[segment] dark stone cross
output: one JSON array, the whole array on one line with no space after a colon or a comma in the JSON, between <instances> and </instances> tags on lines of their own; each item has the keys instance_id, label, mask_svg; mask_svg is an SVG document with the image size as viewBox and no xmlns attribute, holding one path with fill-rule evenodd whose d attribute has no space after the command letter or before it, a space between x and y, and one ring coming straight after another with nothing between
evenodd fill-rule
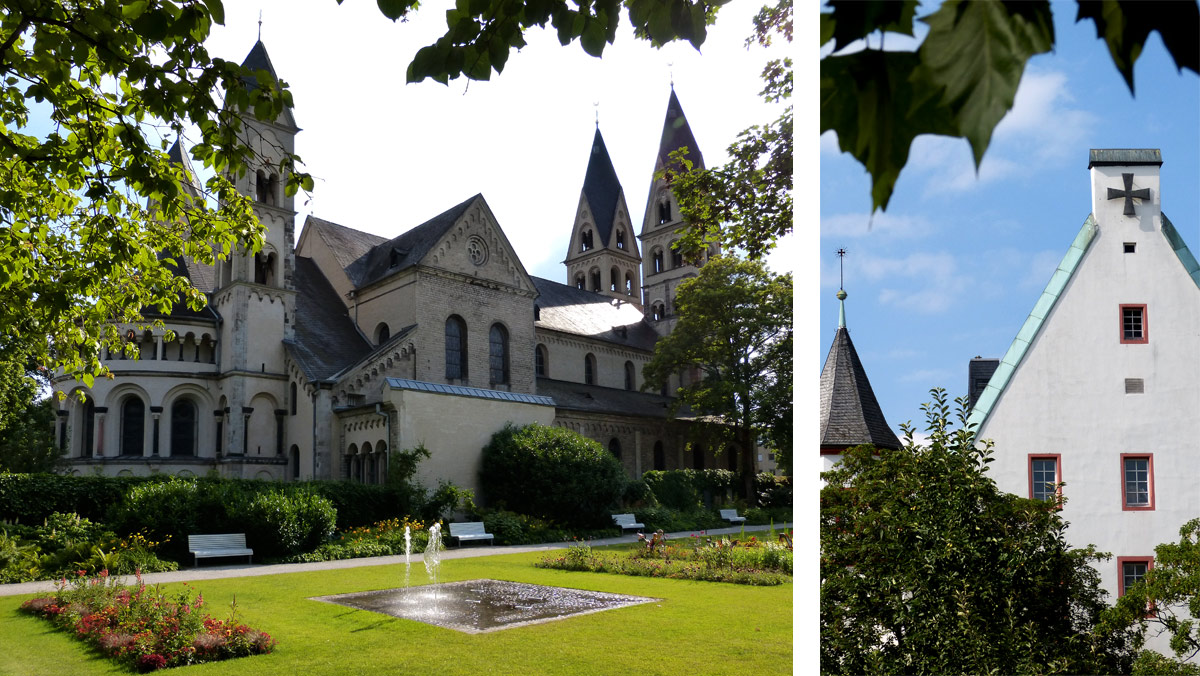
<instances>
[{"instance_id":1,"label":"dark stone cross","mask_svg":"<svg viewBox=\"0 0 1200 676\"><path fill-rule=\"evenodd\" d=\"M1130 216L1136 215L1132 199L1135 198L1146 200L1150 199L1150 190L1146 188L1135 190L1132 189L1133 177L1133 173L1123 173L1124 190L1120 190L1109 187L1107 199L1125 198L1123 215Z\"/></svg>"}]
</instances>

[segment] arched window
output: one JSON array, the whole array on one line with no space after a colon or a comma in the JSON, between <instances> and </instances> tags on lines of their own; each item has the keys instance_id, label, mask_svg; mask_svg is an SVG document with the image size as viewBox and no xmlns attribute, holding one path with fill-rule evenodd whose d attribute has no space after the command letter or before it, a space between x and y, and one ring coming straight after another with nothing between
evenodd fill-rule
<instances>
[{"instance_id":1,"label":"arched window","mask_svg":"<svg viewBox=\"0 0 1200 676\"><path fill-rule=\"evenodd\" d=\"M260 203L267 203L268 199L270 181L265 173L261 170L256 173L255 180L255 200Z\"/></svg>"},{"instance_id":2,"label":"arched window","mask_svg":"<svg viewBox=\"0 0 1200 676\"><path fill-rule=\"evenodd\" d=\"M614 437L610 441L608 445L608 449L611 454L617 459L621 459L621 447L620 443L618 439Z\"/></svg>"},{"instance_id":3,"label":"arched window","mask_svg":"<svg viewBox=\"0 0 1200 676\"><path fill-rule=\"evenodd\" d=\"M625 249L625 242L624 233L623 229L618 229L616 235L616 248L621 249Z\"/></svg>"},{"instance_id":4,"label":"arched window","mask_svg":"<svg viewBox=\"0 0 1200 676\"><path fill-rule=\"evenodd\" d=\"M84 408L84 421L83 432L84 436L82 446L81 456L87 458L92 457L94 453L95 410L94 402L90 394Z\"/></svg>"},{"instance_id":5,"label":"arched window","mask_svg":"<svg viewBox=\"0 0 1200 676\"><path fill-rule=\"evenodd\" d=\"M467 379L467 347L465 322L459 316L453 315L447 319L445 329L445 351L446 379Z\"/></svg>"},{"instance_id":6,"label":"arched window","mask_svg":"<svg viewBox=\"0 0 1200 676\"><path fill-rule=\"evenodd\" d=\"M591 277L591 291L601 291L601 274L599 269L593 268L590 273Z\"/></svg>"},{"instance_id":7,"label":"arched window","mask_svg":"<svg viewBox=\"0 0 1200 676\"><path fill-rule=\"evenodd\" d=\"M594 356L590 353L585 356L585 371L584 375L585 383L589 385L596 385L596 361Z\"/></svg>"},{"instance_id":8,"label":"arched window","mask_svg":"<svg viewBox=\"0 0 1200 676\"><path fill-rule=\"evenodd\" d=\"M144 447L145 409L144 403L138 396L130 396L124 402L121 409L121 434L120 455L142 455Z\"/></svg>"},{"instance_id":9,"label":"arched window","mask_svg":"<svg viewBox=\"0 0 1200 676\"><path fill-rule=\"evenodd\" d=\"M581 272L576 274L575 279L575 287L581 290L586 290L586 277L584 273Z\"/></svg>"},{"instance_id":10,"label":"arched window","mask_svg":"<svg viewBox=\"0 0 1200 676\"><path fill-rule=\"evenodd\" d=\"M491 328L489 334L489 375L491 384L507 384L509 380L509 363L508 334L505 328L499 324L494 324Z\"/></svg>"},{"instance_id":11,"label":"arched window","mask_svg":"<svg viewBox=\"0 0 1200 676\"><path fill-rule=\"evenodd\" d=\"M620 288L620 274L617 268L615 266L610 269L610 291L615 292Z\"/></svg>"},{"instance_id":12,"label":"arched window","mask_svg":"<svg viewBox=\"0 0 1200 676\"><path fill-rule=\"evenodd\" d=\"M296 480L300 479L300 452L297 445L292 445L289 451L289 463L292 469L292 478Z\"/></svg>"},{"instance_id":13,"label":"arched window","mask_svg":"<svg viewBox=\"0 0 1200 676\"><path fill-rule=\"evenodd\" d=\"M661 273L663 270L663 253L662 249L657 247L652 251L653 271L655 273Z\"/></svg>"},{"instance_id":14,"label":"arched window","mask_svg":"<svg viewBox=\"0 0 1200 676\"><path fill-rule=\"evenodd\" d=\"M660 202L659 207L659 224L670 222L671 218L671 208L669 199L664 197Z\"/></svg>"},{"instance_id":15,"label":"arched window","mask_svg":"<svg viewBox=\"0 0 1200 676\"><path fill-rule=\"evenodd\" d=\"M636 373L634 365L631 361L626 361L624 367L624 373L625 379L624 384L626 390L634 390L636 383Z\"/></svg>"},{"instance_id":16,"label":"arched window","mask_svg":"<svg viewBox=\"0 0 1200 676\"><path fill-rule=\"evenodd\" d=\"M539 322L540 318L540 306L536 304L535 303L534 310L534 320Z\"/></svg>"},{"instance_id":17,"label":"arched window","mask_svg":"<svg viewBox=\"0 0 1200 676\"><path fill-rule=\"evenodd\" d=\"M273 285L275 281L275 270L276 256L274 252L264 254L261 252L255 255L254 264L254 282L260 284L269 285Z\"/></svg>"},{"instance_id":18,"label":"arched window","mask_svg":"<svg viewBox=\"0 0 1200 676\"><path fill-rule=\"evenodd\" d=\"M665 318L665 311L663 303L653 303L651 310L651 318L656 321L661 320Z\"/></svg>"},{"instance_id":19,"label":"arched window","mask_svg":"<svg viewBox=\"0 0 1200 676\"><path fill-rule=\"evenodd\" d=\"M547 375L547 368L548 356L547 349L544 345L540 344L535 347L535 376L544 377Z\"/></svg>"},{"instance_id":20,"label":"arched window","mask_svg":"<svg viewBox=\"0 0 1200 676\"><path fill-rule=\"evenodd\" d=\"M653 450L653 461L655 470L662 471L666 469L665 464L665 454L662 441L656 441Z\"/></svg>"},{"instance_id":21,"label":"arched window","mask_svg":"<svg viewBox=\"0 0 1200 676\"><path fill-rule=\"evenodd\" d=\"M190 400L186 399L179 399L171 406L171 456L196 456L197 422L198 418L196 405Z\"/></svg>"},{"instance_id":22,"label":"arched window","mask_svg":"<svg viewBox=\"0 0 1200 676\"><path fill-rule=\"evenodd\" d=\"M278 202L278 196L279 178L278 174L272 173L268 178L266 199L265 202L270 205L276 206Z\"/></svg>"},{"instance_id":23,"label":"arched window","mask_svg":"<svg viewBox=\"0 0 1200 676\"><path fill-rule=\"evenodd\" d=\"M672 268L678 268L684 266L684 261L683 254L675 248L676 242L672 242Z\"/></svg>"},{"instance_id":24,"label":"arched window","mask_svg":"<svg viewBox=\"0 0 1200 676\"><path fill-rule=\"evenodd\" d=\"M626 295L633 296L633 281L631 273L626 273L625 278L625 291Z\"/></svg>"},{"instance_id":25,"label":"arched window","mask_svg":"<svg viewBox=\"0 0 1200 676\"><path fill-rule=\"evenodd\" d=\"M727 469L731 471L736 472L738 468L738 452L734 447L730 446L725 449L725 453L727 457Z\"/></svg>"},{"instance_id":26,"label":"arched window","mask_svg":"<svg viewBox=\"0 0 1200 676\"><path fill-rule=\"evenodd\" d=\"M386 323L381 322L375 329L375 341L377 345L380 345L387 341L390 337L390 329Z\"/></svg>"},{"instance_id":27,"label":"arched window","mask_svg":"<svg viewBox=\"0 0 1200 676\"><path fill-rule=\"evenodd\" d=\"M693 468L697 470L701 470L705 469L705 449L702 447L696 447L692 449L693 461Z\"/></svg>"},{"instance_id":28,"label":"arched window","mask_svg":"<svg viewBox=\"0 0 1200 676\"><path fill-rule=\"evenodd\" d=\"M587 251L593 248L593 234L591 230L586 230L581 235L581 240L580 251L583 252Z\"/></svg>"},{"instance_id":29,"label":"arched window","mask_svg":"<svg viewBox=\"0 0 1200 676\"><path fill-rule=\"evenodd\" d=\"M289 397L290 415L297 415L297 394L298 390L296 382L292 381L290 385Z\"/></svg>"}]
</instances>

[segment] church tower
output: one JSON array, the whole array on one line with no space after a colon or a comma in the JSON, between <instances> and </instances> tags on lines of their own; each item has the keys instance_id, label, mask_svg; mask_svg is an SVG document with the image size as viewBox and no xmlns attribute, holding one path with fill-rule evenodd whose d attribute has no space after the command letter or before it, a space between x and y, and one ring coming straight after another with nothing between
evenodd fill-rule
<instances>
[{"instance_id":1,"label":"church tower","mask_svg":"<svg viewBox=\"0 0 1200 676\"><path fill-rule=\"evenodd\" d=\"M703 158L675 92L672 87L646 208L640 239L647 254L643 261L643 309L647 320L651 321L660 335L670 334L676 322L674 303L676 290L680 283L696 274L696 265L672 249L672 244L680 238L679 231L684 225L675 197L666 178L657 176L661 170L674 164L669 154L684 147L694 168L704 168ZM711 248L708 255L717 254L717 249Z\"/></svg>"},{"instance_id":2,"label":"church tower","mask_svg":"<svg viewBox=\"0 0 1200 676\"><path fill-rule=\"evenodd\" d=\"M220 448L223 455L275 455L281 452L281 415L286 412L286 371L283 341L294 339L296 292L292 277L295 269L294 244L294 198L285 194L279 163L286 154L294 152L295 135L299 131L290 108L285 108L275 120L263 121L249 116L243 117L243 139L255 152L246 175L229 177L239 191L251 198L255 216L265 228L263 245L258 253L241 250L231 253L226 261L218 261L212 304L222 318L220 361L222 404L216 415L222 416ZM241 65L267 74L272 85L278 80L264 44L259 40ZM244 79L250 89L259 87L258 78Z\"/></svg>"},{"instance_id":3,"label":"church tower","mask_svg":"<svg viewBox=\"0 0 1200 676\"><path fill-rule=\"evenodd\" d=\"M568 285L597 292L640 307L639 292L641 288L640 257L623 191L598 126L593 141L566 259Z\"/></svg>"}]
</instances>

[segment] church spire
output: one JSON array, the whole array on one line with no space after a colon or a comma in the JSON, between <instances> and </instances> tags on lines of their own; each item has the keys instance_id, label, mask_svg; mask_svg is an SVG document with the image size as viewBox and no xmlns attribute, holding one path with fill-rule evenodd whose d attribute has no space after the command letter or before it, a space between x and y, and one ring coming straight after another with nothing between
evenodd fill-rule
<instances>
[{"instance_id":1,"label":"church spire","mask_svg":"<svg viewBox=\"0 0 1200 676\"><path fill-rule=\"evenodd\" d=\"M672 83L670 95L659 148L658 159L661 166L666 166L670 164L670 154L678 149L686 147L688 151L687 157L693 164L693 168L704 168L703 156L695 139L674 89Z\"/></svg>"}]
</instances>

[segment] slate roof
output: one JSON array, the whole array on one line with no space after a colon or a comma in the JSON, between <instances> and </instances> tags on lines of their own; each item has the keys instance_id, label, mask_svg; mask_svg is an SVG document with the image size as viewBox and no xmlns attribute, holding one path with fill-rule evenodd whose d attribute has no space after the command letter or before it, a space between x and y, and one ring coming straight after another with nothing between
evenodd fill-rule
<instances>
[{"instance_id":1,"label":"slate roof","mask_svg":"<svg viewBox=\"0 0 1200 676\"><path fill-rule=\"evenodd\" d=\"M272 82L276 82L279 80L263 42L258 40L244 60L241 65L253 71L264 70L269 74ZM281 114L282 121L286 126L296 127L291 107L285 107ZM254 75L242 77L243 83L251 90L258 88L258 80Z\"/></svg>"},{"instance_id":2,"label":"slate roof","mask_svg":"<svg viewBox=\"0 0 1200 676\"><path fill-rule=\"evenodd\" d=\"M451 385L393 377L388 377L385 382L393 389L404 389L438 394L442 394L548 406L554 406L554 401L549 397L540 395L496 390L474 387Z\"/></svg>"},{"instance_id":3,"label":"slate roof","mask_svg":"<svg viewBox=\"0 0 1200 676\"><path fill-rule=\"evenodd\" d=\"M297 289L295 326L295 339L287 344L290 352L310 380L325 380L361 359L372 351L372 347L358 331L338 295L311 258L296 256L293 280Z\"/></svg>"},{"instance_id":4,"label":"slate roof","mask_svg":"<svg viewBox=\"0 0 1200 676\"><path fill-rule=\"evenodd\" d=\"M189 157L183 150L181 141L177 139L168 151L168 156L171 162L182 165L186 172L188 177L186 186L191 188L193 192L193 196L198 196L202 194L202 187L199 183L196 172L194 170Z\"/></svg>"},{"instance_id":5,"label":"slate roof","mask_svg":"<svg viewBox=\"0 0 1200 676\"><path fill-rule=\"evenodd\" d=\"M327 244L340 268L345 269L351 265L354 261L368 252L372 247L388 240L383 237L353 229L324 219L309 215L306 219L304 230L316 234Z\"/></svg>"},{"instance_id":6,"label":"slate roof","mask_svg":"<svg viewBox=\"0 0 1200 676\"><path fill-rule=\"evenodd\" d=\"M900 449L901 444L884 417L846 327L839 327L821 374L820 385L820 447L849 447L870 443L879 448Z\"/></svg>"},{"instance_id":7,"label":"slate roof","mask_svg":"<svg viewBox=\"0 0 1200 676\"><path fill-rule=\"evenodd\" d=\"M1160 149L1089 149L1089 169L1095 166L1139 166L1144 165L1159 166L1163 164Z\"/></svg>"},{"instance_id":8,"label":"slate roof","mask_svg":"<svg viewBox=\"0 0 1200 676\"><path fill-rule=\"evenodd\" d=\"M600 239L606 245L610 244L610 237L618 201L622 188L598 126L597 127L590 153L582 191L590 207Z\"/></svg>"},{"instance_id":9,"label":"slate roof","mask_svg":"<svg viewBox=\"0 0 1200 676\"><path fill-rule=\"evenodd\" d=\"M199 310L193 310L186 304L181 295L172 306L171 312L164 315L158 307L152 306L143 309L142 314L147 317L171 318L203 321L215 324L220 317L211 306L207 305ZM196 289L206 292L212 291L210 275L208 285L204 287L205 281L196 277L188 268L196 268L202 271L205 267L211 276L212 266L202 266L185 257L183 266L176 262L164 262L169 256L164 252L160 252L157 258L161 261L178 276L186 277Z\"/></svg>"},{"instance_id":10,"label":"slate roof","mask_svg":"<svg viewBox=\"0 0 1200 676\"><path fill-rule=\"evenodd\" d=\"M682 147L688 148L688 159L692 161L695 168L704 168L703 156L688 123L676 94L672 86L659 149L659 160L663 166L667 166L670 162L669 154Z\"/></svg>"},{"instance_id":11,"label":"slate roof","mask_svg":"<svg viewBox=\"0 0 1200 676\"><path fill-rule=\"evenodd\" d=\"M646 351L652 351L659 335L646 321L642 312L633 304L625 301L617 308L612 297L537 277L531 277L539 294L535 301L539 314L534 327L554 330L609 342Z\"/></svg>"},{"instance_id":12,"label":"slate roof","mask_svg":"<svg viewBox=\"0 0 1200 676\"><path fill-rule=\"evenodd\" d=\"M351 281L359 288L419 263L475 200L483 198L480 193L393 239L377 243L344 268Z\"/></svg>"},{"instance_id":13,"label":"slate roof","mask_svg":"<svg viewBox=\"0 0 1200 676\"><path fill-rule=\"evenodd\" d=\"M655 393L624 390L539 377L536 384L538 394L552 398L556 407L560 409L652 418L668 418L671 398ZM680 415L684 415L685 411L680 410Z\"/></svg>"}]
</instances>

